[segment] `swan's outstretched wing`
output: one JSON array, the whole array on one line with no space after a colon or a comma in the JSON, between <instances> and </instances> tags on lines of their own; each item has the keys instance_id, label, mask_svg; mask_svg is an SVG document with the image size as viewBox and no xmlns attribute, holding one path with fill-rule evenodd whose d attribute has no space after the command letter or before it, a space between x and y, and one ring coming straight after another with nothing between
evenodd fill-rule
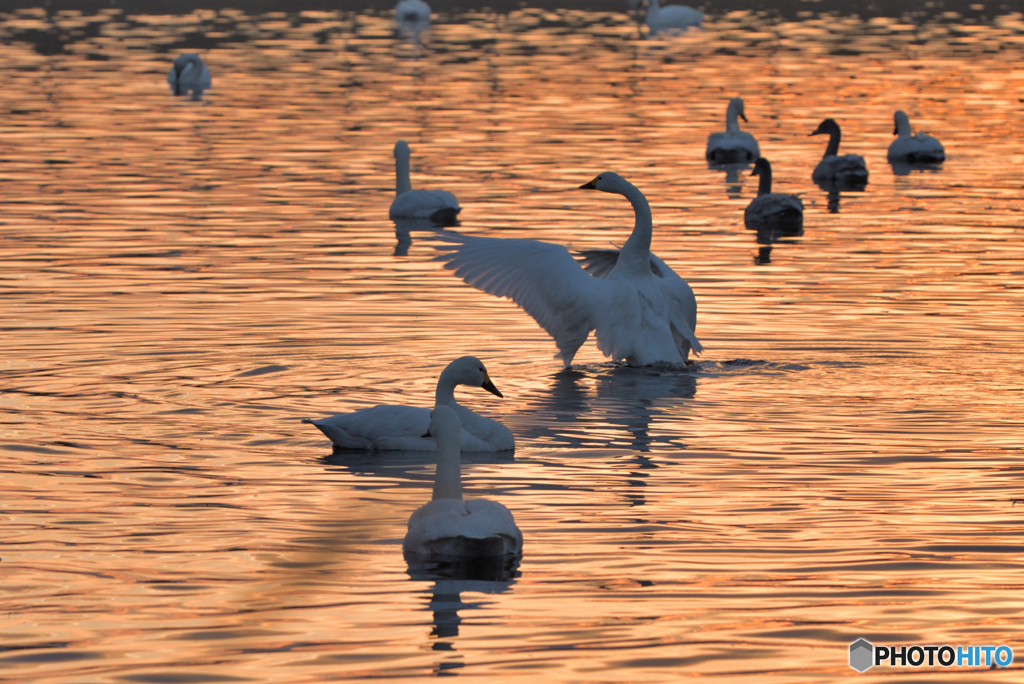
<instances>
[{"instance_id":1,"label":"swan's outstretched wing","mask_svg":"<svg viewBox=\"0 0 1024 684\"><path fill-rule=\"evenodd\" d=\"M603 250L581 250L576 253L581 257L579 261L582 267L592 276L597 278L604 279L614 268L617 263L619 254L619 250L611 249Z\"/></svg>"},{"instance_id":2,"label":"swan's outstretched wing","mask_svg":"<svg viewBox=\"0 0 1024 684\"><path fill-rule=\"evenodd\" d=\"M441 237L448 243L437 248L445 252L437 257L468 284L492 295L509 298L535 319L538 323L555 341L559 349L558 356L567 367L594 327L607 298L605 281L587 275L564 246L531 240L471 237L445 232Z\"/></svg>"}]
</instances>

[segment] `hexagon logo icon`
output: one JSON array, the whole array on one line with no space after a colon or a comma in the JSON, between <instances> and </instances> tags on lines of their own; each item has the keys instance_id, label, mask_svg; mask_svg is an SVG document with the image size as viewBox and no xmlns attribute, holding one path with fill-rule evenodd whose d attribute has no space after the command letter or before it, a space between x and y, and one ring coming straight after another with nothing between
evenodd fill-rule
<instances>
[{"instance_id":1,"label":"hexagon logo icon","mask_svg":"<svg viewBox=\"0 0 1024 684\"><path fill-rule=\"evenodd\" d=\"M850 644L849 651L849 666L860 672L864 672L873 666L873 645L864 639L860 638Z\"/></svg>"}]
</instances>

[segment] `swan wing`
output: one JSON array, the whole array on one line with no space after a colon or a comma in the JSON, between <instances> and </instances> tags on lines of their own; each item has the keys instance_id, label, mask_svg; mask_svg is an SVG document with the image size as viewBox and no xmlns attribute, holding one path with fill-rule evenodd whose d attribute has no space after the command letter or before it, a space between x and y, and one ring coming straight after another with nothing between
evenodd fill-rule
<instances>
[{"instance_id":1,"label":"swan wing","mask_svg":"<svg viewBox=\"0 0 1024 684\"><path fill-rule=\"evenodd\" d=\"M436 257L468 284L489 294L510 299L530 315L555 341L559 349L558 357L567 365L595 327L597 318L607 300L604 281L590 277L572 257L566 248L560 245L525 239L484 238L445 233L441 238L448 243L437 248L445 253Z\"/></svg>"}]
</instances>

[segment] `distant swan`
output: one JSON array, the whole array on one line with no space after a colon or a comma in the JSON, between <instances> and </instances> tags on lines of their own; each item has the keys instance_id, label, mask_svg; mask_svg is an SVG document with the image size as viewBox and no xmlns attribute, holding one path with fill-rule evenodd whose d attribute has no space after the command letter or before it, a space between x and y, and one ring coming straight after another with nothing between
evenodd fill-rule
<instances>
[{"instance_id":1,"label":"distant swan","mask_svg":"<svg viewBox=\"0 0 1024 684\"><path fill-rule=\"evenodd\" d=\"M492 295L509 298L525 310L554 338L559 350L557 355L567 368L591 331L596 331L598 347L604 355L636 367L658 363L685 363L691 347L696 354L704 350L694 334L696 322L696 303L690 286L650 251L653 228L651 209L640 190L615 173L605 172L580 187L623 195L632 203L636 216L635 228L620 252L596 251L596 264L587 268L597 275L589 275L563 246L526 239L487 238L445 234L446 241L458 244L438 247L448 252L437 257L469 284Z\"/></svg>"},{"instance_id":2,"label":"distant swan","mask_svg":"<svg viewBox=\"0 0 1024 684\"><path fill-rule=\"evenodd\" d=\"M753 135L739 129L738 118L742 118L745 123L744 102L742 98L736 97L731 100L727 108L726 117L726 131L713 133L708 138L706 157L708 162L716 164L730 164L752 162L760 156L759 147L757 142Z\"/></svg>"},{"instance_id":3,"label":"distant swan","mask_svg":"<svg viewBox=\"0 0 1024 684\"><path fill-rule=\"evenodd\" d=\"M855 154L849 154L838 156L838 152L841 138L841 129L834 119L830 118L823 121L811 135L828 134L830 138L824 156L813 171L812 179L820 185L853 188L866 185L868 181L868 171L863 157Z\"/></svg>"},{"instance_id":4,"label":"distant swan","mask_svg":"<svg viewBox=\"0 0 1024 684\"><path fill-rule=\"evenodd\" d=\"M337 448L355 450L391 450L432 451L437 448L435 441L426 435L430 420L430 409L398 405L380 405L316 420L302 420L317 426ZM461 449L467 451L488 452L514 449L514 439L510 430L498 421L484 417L457 403L453 392L457 385L480 387L497 396L503 396L490 379L482 362L473 356L464 356L450 363L442 372L438 380L435 393L435 407L448 406L456 412L462 425Z\"/></svg>"},{"instance_id":5,"label":"distant swan","mask_svg":"<svg viewBox=\"0 0 1024 684\"><path fill-rule=\"evenodd\" d=\"M461 429L457 414L447 406L437 406L429 418L430 432L437 440L437 462L432 499L413 513L408 522L408 530L403 542L404 554L438 560L452 560L501 556L518 556L522 553L523 537L515 522L511 512L501 503L485 499L471 499L464 502L462 494L459 436Z\"/></svg>"},{"instance_id":6,"label":"distant swan","mask_svg":"<svg viewBox=\"0 0 1024 684\"><path fill-rule=\"evenodd\" d=\"M407 219L427 219L443 225L450 225L454 224L461 209L453 193L441 190L412 190L410 178L410 149L406 141L397 141L394 150L396 165L396 197L390 206L389 215L392 220Z\"/></svg>"},{"instance_id":7,"label":"distant swan","mask_svg":"<svg viewBox=\"0 0 1024 684\"><path fill-rule=\"evenodd\" d=\"M174 95L184 95L191 91L194 99L199 99L203 91L212 87L212 78L209 70L197 53L183 53L176 58L168 75L167 80Z\"/></svg>"},{"instance_id":8,"label":"distant swan","mask_svg":"<svg viewBox=\"0 0 1024 684\"><path fill-rule=\"evenodd\" d=\"M894 119L895 123L894 134L898 136L889 146L887 157L889 162L904 162L912 164L918 163L927 164L942 163L945 159L944 147L936 138L920 131L912 135L909 119L906 113L901 110L895 112Z\"/></svg>"},{"instance_id":9,"label":"distant swan","mask_svg":"<svg viewBox=\"0 0 1024 684\"><path fill-rule=\"evenodd\" d=\"M704 17L704 13L690 7L681 5L669 5L661 7L658 0L649 0L645 21L649 28L652 36L662 33L682 32L694 26L700 26Z\"/></svg>"},{"instance_id":10,"label":"distant swan","mask_svg":"<svg viewBox=\"0 0 1024 684\"><path fill-rule=\"evenodd\" d=\"M402 0L396 5L395 13L396 29L401 37L406 38L418 39L419 35L430 26L431 16L431 9L427 3L422 0Z\"/></svg>"},{"instance_id":11,"label":"distant swan","mask_svg":"<svg viewBox=\"0 0 1024 684\"><path fill-rule=\"evenodd\" d=\"M744 214L746 228L754 230L769 230L786 233L800 233L803 225L803 204L797 195L772 192L772 172L770 163L766 158L762 157L756 160L751 176L760 176L758 195L747 207Z\"/></svg>"}]
</instances>

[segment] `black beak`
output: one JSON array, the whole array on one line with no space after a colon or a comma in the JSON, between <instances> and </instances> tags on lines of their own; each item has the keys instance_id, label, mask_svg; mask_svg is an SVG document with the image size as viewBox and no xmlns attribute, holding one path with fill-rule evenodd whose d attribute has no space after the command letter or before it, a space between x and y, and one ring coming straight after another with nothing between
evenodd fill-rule
<instances>
[{"instance_id":1,"label":"black beak","mask_svg":"<svg viewBox=\"0 0 1024 684\"><path fill-rule=\"evenodd\" d=\"M817 129L808 136L808 137L820 134L822 132L819 127L819 129Z\"/></svg>"},{"instance_id":2,"label":"black beak","mask_svg":"<svg viewBox=\"0 0 1024 684\"><path fill-rule=\"evenodd\" d=\"M481 387L491 393L503 399L502 393L498 390L489 377L485 377L485 380Z\"/></svg>"},{"instance_id":3,"label":"black beak","mask_svg":"<svg viewBox=\"0 0 1024 684\"><path fill-rule=\"evenodd\" d=\"M587 183L580 186L578 189L596 189L596 185L599 177L595 177L594 179Z\"/></svg>"},{"instance_id":4,"label":"black beak","mask_svg":"<svg viewBox=\"0 0 1024 684\"><path fill-rule=\"evenodd\" d=\"M739 115L741 119L745 122L749 122L748 121L744 113L740 111Z\"/></svg>"}]
</instances>

